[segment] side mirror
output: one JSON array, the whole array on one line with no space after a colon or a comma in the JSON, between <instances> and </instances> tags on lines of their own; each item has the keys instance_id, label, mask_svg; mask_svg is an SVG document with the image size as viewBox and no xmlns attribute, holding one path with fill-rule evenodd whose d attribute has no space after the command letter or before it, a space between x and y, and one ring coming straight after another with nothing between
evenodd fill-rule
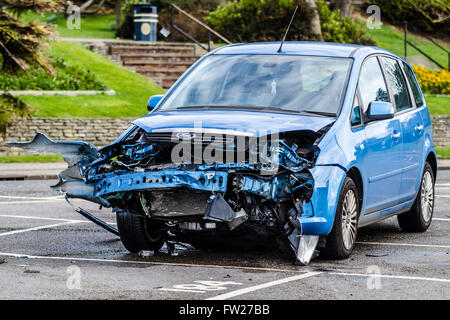
<instances>
[{"instance_id":1,"label":"side mirror","mask_svg":"<svg viewBox=\"0 0 450 320\"><path fill-rule=\"evenodd\" d=\"M394 109L391 103L387 102L376 101L372 101L369 105L367 112L367 115L369 120L377 120L392 119L394 116Z\"/></svg>"},{"instance_id":2,"label":"side mirror","mask_svg":"<svg viewBox=\"0 0 450 320\"><path fill-rule=\"evenodd\" d=\"M152 111L158 104L163 97L163 95L154 95L149 98L147 106L148 111Z\"/></svg>"}]
</instances>

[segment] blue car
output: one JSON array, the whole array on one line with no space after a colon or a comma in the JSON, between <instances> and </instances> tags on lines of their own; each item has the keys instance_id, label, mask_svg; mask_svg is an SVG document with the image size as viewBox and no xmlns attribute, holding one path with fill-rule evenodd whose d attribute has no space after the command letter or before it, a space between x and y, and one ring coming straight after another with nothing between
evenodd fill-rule
<instances>
[{"instance_id":1,"label":"blue car","mask_svg":"<svg viewBox=\"0 0 450 320\"><path fill-rule=\"evenodd\" d=\"M46 152L62 154L69 165L54 188L65 193L67 199L76 198L88 200L113 209L117 217L118 231L79 207L76 211L119 236L128 251L157 250L166 242L183 241L202 248L233 238L242 246L249 245L248 236L255 235L258 239L283 245L300 264L308 264L317 253L327 258L342 259L349 257L353 249L359 228L396 215L401 229L410 232L425 232L430 225L433 213L437 161L434 148L430 115L423 95L411 67L401 57L380 48L317 42L286 42L280 51L280 43L262 43L231 45L209 53L192 66L165 95L150 97L147 115L134 121L130 127L110 145L98 150L87 142L53 141L40 133L30 142L9 144L35 153Z\"/></svg>"}]
</instances>

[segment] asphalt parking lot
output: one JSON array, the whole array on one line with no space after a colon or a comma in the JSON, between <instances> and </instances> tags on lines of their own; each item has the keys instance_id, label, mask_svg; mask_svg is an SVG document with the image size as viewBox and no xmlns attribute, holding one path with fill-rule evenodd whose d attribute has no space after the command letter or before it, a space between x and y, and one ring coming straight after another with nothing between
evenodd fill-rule
<instances>
[{"instance_id":1,"label":"asphalt parking lot","mask_svg":"<svg viewBox=\"0 0 450 320\"><path fill-rule=\"evenodd\" d=\"M0 181L0 299L225 299L450 299L450 171L440 171L438 175L436 204L433 222L429 230L422 234L405 233L400 231L395 217L374 225L360 229L355 250L350 259L339 261L313 260L308 267L295 266L285 253L277 251L246 252L225 250L204 251L178 246L173 256L163 249L161 253L144 257L128 253L123 247L119 239L76 214L60 195L53 192L47 187L54 182L49 180L25 181ZM109 222L114 222L114 217L109 210L100 210L94 205L81 201L75 201L76 205L82 206Z\"/></svg>"}]
</instances>

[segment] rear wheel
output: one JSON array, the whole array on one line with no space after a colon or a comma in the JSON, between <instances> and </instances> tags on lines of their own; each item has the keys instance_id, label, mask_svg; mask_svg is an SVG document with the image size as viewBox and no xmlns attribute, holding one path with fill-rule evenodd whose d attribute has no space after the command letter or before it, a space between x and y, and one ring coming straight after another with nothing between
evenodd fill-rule
<instances>
[{"instance_id":1,"label":"rear wheel","mask_svg":"<svg viewBox=\"0 0 450 320\"><path fill-rule=\"evenodd\" d=\"M352 251L356 240L358 220L360 208L360 206L357 187L351 178L347 177L344 181L340 194L333 227L332 231L327 237L325 248L321 250L321 256L326 258L337 259L344 259L349 257Z\"/></svg>"},{"instance_id":2,"label":"rear wheel","mask_svg":"<svg viewBox=\"0 0 450 320\"><path fill-rule=\"evenodd\" d=\"M165 238L164 233L161 229L162 227L162 223L143 216L134 214L124 211L119 211L117 214L117 224L121 240L125 248L131 252L136 253L142 250L159 250L164 243Z\"/></svg>"},{"instance_id":3,"label":"rear wheel","mask_svg":"<svg viewBox=\"0 0 450 320\"><path fill-rule=\"evenodd\" d=\"M403 231L414 232L423 232L427 230L431 223L434 209L434 175L433 170L429 163L426 163L423 174L419 192L411 210L397 216L400 227Z\"/></svg>"}]
</instances>

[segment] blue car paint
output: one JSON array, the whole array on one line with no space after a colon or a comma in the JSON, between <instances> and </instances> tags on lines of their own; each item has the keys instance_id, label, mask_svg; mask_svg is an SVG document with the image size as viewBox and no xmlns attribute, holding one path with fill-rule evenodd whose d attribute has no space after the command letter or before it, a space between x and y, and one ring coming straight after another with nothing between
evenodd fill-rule
<instances>
[{"instance_id":1,"label":"blue car paint","mask_svg":"<svg viewBox=\"0 0 450 320\"><path fill-rule=\"evenodd\" d=\"M281 132L299 130L308 130L317 131L333 122L333 118L269 112L247 111L213 110L202 111L200 110L185 110L181 111L159 112L153 112L132 122L133 124L140 127L149 133L163 129L195 128L200 126L204 129L217 129L241 131L252 133L258 137L261 129L274 129L278 128Z\"/></svg>"},{"instance_id":2,"label":"blue car paint","mask_svg":"<svg viewBox=\"0 0 450 320\"><path fill-rule=\"evenodd\" d=\"M404 62L401 58L390 52L380 48L338 44L307 42L289 42L284 45L282 53L276 53L280 43L269 43L233 45L217 49L197 61L172 87L149 114L134 121L134 125L121 135L113 144L121 141L138 127L148 132L178 128L195 128L197 122L202 121L202 128L242 131L253 131L257 135L260 128L278 127L281 132L306 130L317 131L327 126L332 125L321 139L317 146L320 152L314 166L309 169L315 182L311 201L303 206L304 213L300 219L303 235L326 235L331 231L342 185L350 170L359 174L362 181L362 200L359 226L366 225L410 209L418 192L420 183L420 174L423 170L427 157L431 154L436 158L434 150L430 116L426 105L395 116L392 120L381 120L354 128L349 124L361 66L368 57L375 55L386 55ZM207 56L216 54L259 54L274 55L278 54L320 56L351 58L353 62L340 112L337 118L270 112L245 111L201 110L159 112L158 108L185 78ZM422 135L419 140L410 130L412 126L423 126ZM173 177L178 176L184 183L193 177L188 174L172 172ZM195 176L191 183L190 188L204 190L199 183L199 177ZM98 195L103 194L101 190L112 188L106 180L99 183ZM402 133L397 141L391 141L391 134ZM247 189L257 193L258 183L253 187L247 184ZM133 173L128 178L143 177L143 173ZM223 190L213 184L208 190ZM414 150L413 157L409 158L406 153ZM118 184L120 176L110 178ZM411 165L403 166L402 161L407 161ZM419 152L414 148L421 144ZM234 170L231 164L227 169ZM210 174L216 174L221 171L214 171ZM153 182L152 187L158 188Z\"/></svg>"},{"instance_id":3,"label":"blue car paint","mask_svg":"<svg viewBox=\"0 0 450 320\"><path fill-rule=\"evenodd\" d=\"M411 188L409 183L402 183L402 179L405 173L398 158L398 152L391 152L390 156L384 156L377 162L366 163L362 161L367 155L366 145L372 143L371 133L367 136L366 131L369 124L357 129L352 129L349 120L351 113L361 67L366 58L375 55L387 55L409 64L400 57L384 49L373 47L339 44L308 42L291 42L283 47L283 54L353 58L353 64L348 80L347 89L339 116L320 142L318 146L321 151L312 172L321 168L333 169L333 186L330 196L325 198L323 189L319 188L316 180L312 201L314 212L314 218L301 218L304 235L324 235L329 233L332 228L341 186L348 170L356 169L362 177L363 183L363 198L359 224L361 226L376 222L395 214L410 210L419 189L420 183L419 175L411 190L402 197L401 188L406 185ZM277 43L262 43L257 44L233 45L217 49L209 54L275 54L277 48ZM424 142L420 162L415 164L418 170L422 173L428 154L435 154L432 139L431 119L425 101L424 105L413 112L419 112L423 120L424 132ZM177 82L160 102L160 106L176 87L197 65L193 65ZM395 118L391 124L382 124L385 130L401 131L400 123ZM381 171L392 163L394 167L385 178L382 174L377 177L369 173L373 171ZM302 126L305 122L300 122L297 128L293 127L285 128L281 126L283 130L301 130L314 128ZM242 118L249 115L242 111L234 111L236 115L233 119ZM383 149L378 145L374 145L372 152L383 154ZM252 118L249 118L254 128L263 127ZM389 190L382 188L394 181L394 186ZM156 107L146 118L158 113ZM319 121L320 117L309 117L313 122ZM368 188L369 180L374 184L375 188ZM395 146L404 152L400 142ZM367 203L370 196L374 198L371 203ZM326 177L330 177L330 173L323 173ZM390 199L386 205L385 197ZM233 120L227 126L233 126ZM313 174L315 180L319 177ZM423 102L425 100L421 91ZM377 179L382 182L377 184Z\"/></svg>"}]
</instances>

